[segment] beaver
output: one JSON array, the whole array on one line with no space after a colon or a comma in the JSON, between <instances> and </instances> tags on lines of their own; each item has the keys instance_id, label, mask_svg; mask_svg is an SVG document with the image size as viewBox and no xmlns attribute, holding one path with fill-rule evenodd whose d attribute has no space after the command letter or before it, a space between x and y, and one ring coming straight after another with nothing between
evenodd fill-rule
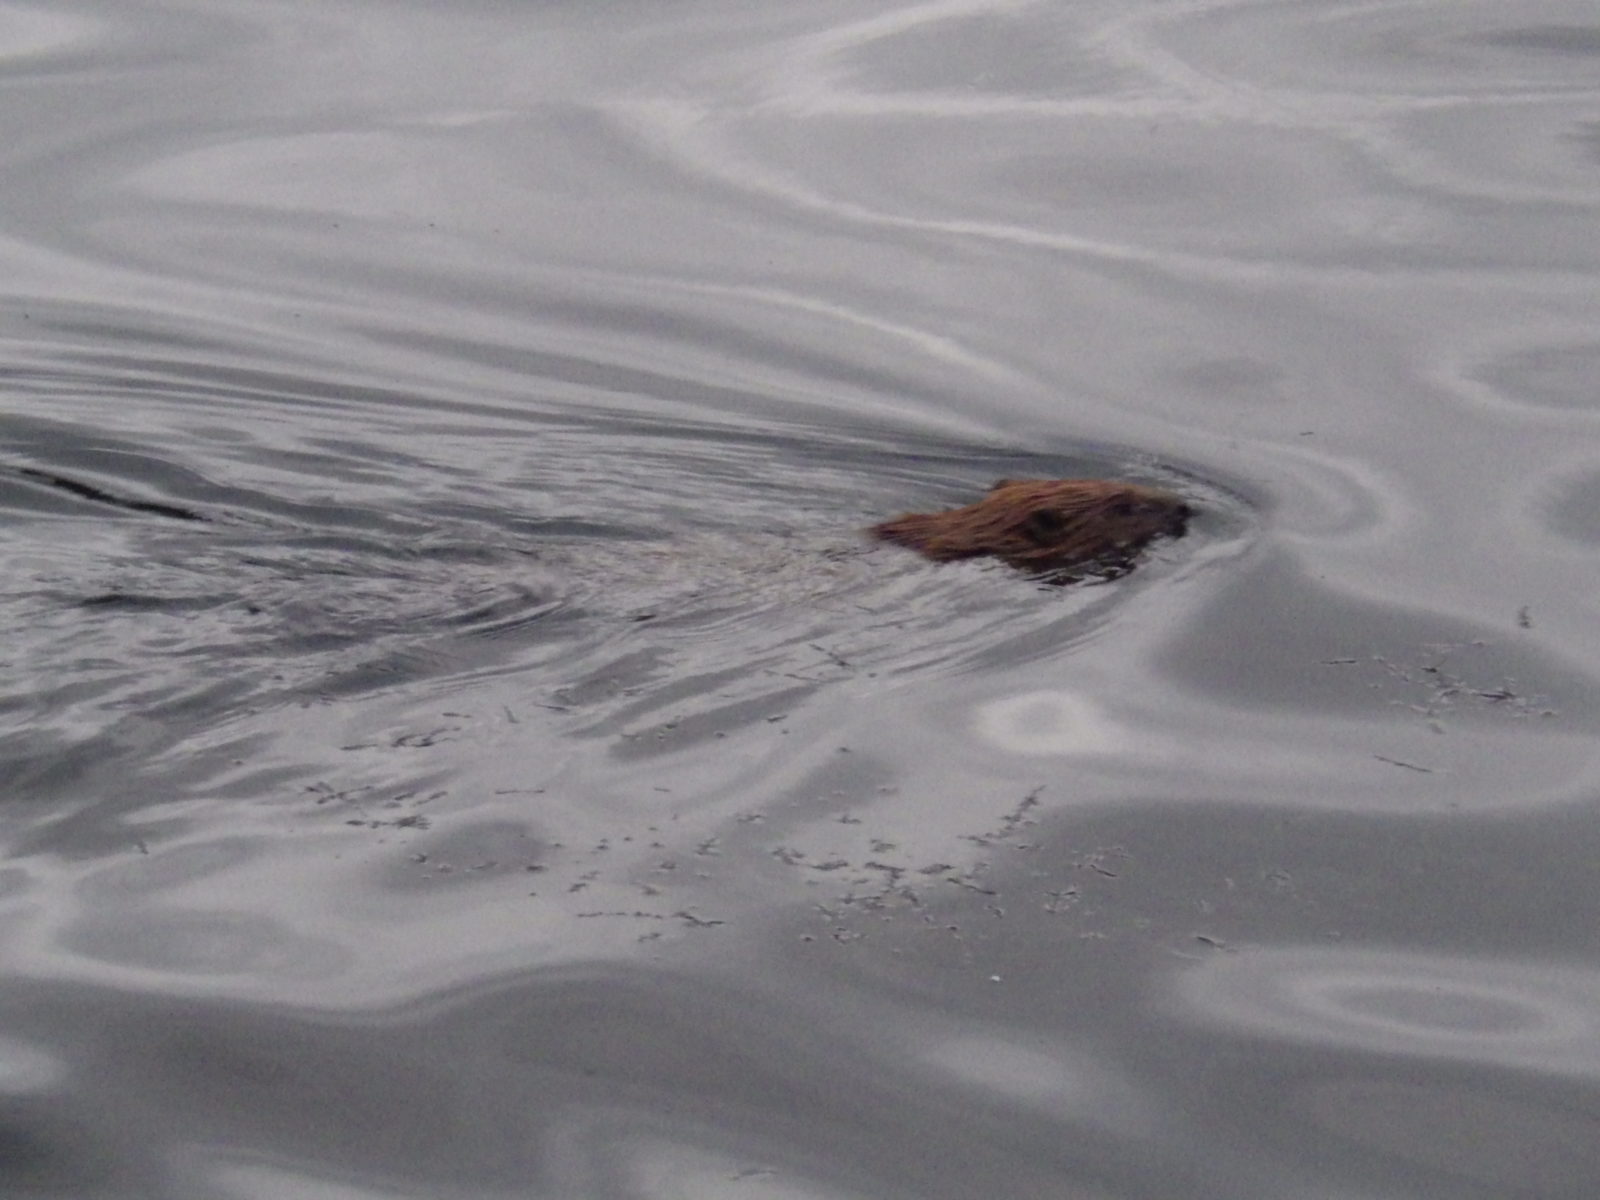
<instances>
[{"instance_id":1,"label":"beaver","mask_svg":"<svg viewBox=\"0 0 1600 1200\"><path fill-rule=\"evenodd\" d=\"M968 506L935 513L908 513L868 529L873 537L910 548L937 562L991 556L1019 569L1059 582L1070 582L1090 574L1112 579L1131 569L1139 552L1156 536L1182 536L1193 511L1181 497L1158 489L1126 482L1091 479L1001 479L980 500Z\"/></svg>"}]
</instances>

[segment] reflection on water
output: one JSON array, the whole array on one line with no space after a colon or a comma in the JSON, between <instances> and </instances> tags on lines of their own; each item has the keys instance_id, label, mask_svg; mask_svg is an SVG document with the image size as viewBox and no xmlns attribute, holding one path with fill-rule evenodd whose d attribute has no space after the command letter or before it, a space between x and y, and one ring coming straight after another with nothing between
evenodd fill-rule
<instances>
[{"instance_id":1,"label":"reflection on water","mask_svg":"<svg viewBox=\"0 0 1600 1200\"><path fill-rule=\"evenodd\" d=\"M980 707L975 720L980 737L1011 754L1083 755L1129 749L1133 741L1130 731L1114 726L1090 699L1062 691L1009 695Z\"/></svg>"},{"instance_id":2,"label":"reflection on water","mask_svg":"<svg viewBox=\"0 0 1600 1200\"><path fill-rule=\"evenodd\" d=\"M1180 979L1173 1003L1180 1017L1253 1038L1281 1039L1340 1053L1337 1064L1310 1074L1282 1098L1311 1132L1439 1173L1462 1184L1528 1190L1531 1194L1574 1195L1600 1172L1595 1138L1600 1126L1588 1105L1572 1108L1560 1089L1529 1087L1528 1079L1577 1078L1591 1090L1600 1062L1594 1050L1600 1011L1600 973L1548 962L1454 959L1396 951L1288 947L1211 960ZM1404 1062L1417 1058L1440 1061L1456 1069L1422 1081ZM1351 1052L1370 1055L1364 1070Z\"/></svg>"},{"instance_id":3,"label":"reflection on water","mask_svg":"<svg viewBox=\"0 0 1600 1200\"><path fill-rule=\"evenodd\" d=\"M1586 1077L1600 1072L1600 973L1548 963L1459 959L1372 950L1282 948L1214 959L1188 973L1177 990L1184 1014L1190 1018L1271 1037L1363 1050L1382 1055L1415 1055Z\"/></svg>"},{"instance_id":4,"label":"reflection on water","mask_svg":"<svg viewBox=\"0 0 1600 1200\"><path fill-rule=\"evenodd\" d=\"M1591 3L1037 3L624 7L616 5L1 3L0 583L0 970L0 1190L33 1195L1206 1195L1593 1195L1593 922L1596 479L1594 408L1599 27ZM885 515L967 502L998 477L1083 474L1170 486L1199 510L1191 532L1110 585L1046 590L993 565L933 566L859 535Z\"/></svg>"}]
</instances>

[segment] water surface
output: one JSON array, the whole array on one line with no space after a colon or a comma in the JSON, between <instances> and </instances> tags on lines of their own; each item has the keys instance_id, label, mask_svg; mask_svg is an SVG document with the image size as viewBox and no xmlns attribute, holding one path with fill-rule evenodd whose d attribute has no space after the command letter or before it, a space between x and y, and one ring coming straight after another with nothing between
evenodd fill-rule
<instances>
[{"instance_id":1,"label":"water surface","mask_svg":"<svg viewBox=\"0 0 1600 1200\"><path fill-rule=\"evenodd\" d=\"M0 5L0 555L0 793L0 1179L14 1196L1590 1197L1600 1184L1595 723L1600 259L1600 24L1587 3L1071 3L537 5L281 2ZM1062 590L979 564L934 567L858 533L884 516L968 502L998 477L1116 475L1181 491L1201 516L1124 580Z\"/></svg>"}]
</instances>

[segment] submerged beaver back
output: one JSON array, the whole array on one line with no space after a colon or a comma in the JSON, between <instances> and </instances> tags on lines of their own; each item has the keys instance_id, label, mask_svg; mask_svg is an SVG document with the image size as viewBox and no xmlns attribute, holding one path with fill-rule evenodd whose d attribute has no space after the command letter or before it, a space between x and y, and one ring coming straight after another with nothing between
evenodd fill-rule
<instances>
[{"instance_id":1,"label":"submerged beaver back","mask_svg":"<svg viewBox=\"0 0 1600 1200\"><path fill-rule=\"evenodd\" d=\"M1115 575L1125 571L1142 548L1159 535L1181 536L1191 513L1189 506L1175 494L1135 484L1100 480L1001 480L977 503L944 512L906 514L873 527L869 532L879 539L906 546L937 562L989 556L1030 572Z\"/></svg>"}]
</instances>

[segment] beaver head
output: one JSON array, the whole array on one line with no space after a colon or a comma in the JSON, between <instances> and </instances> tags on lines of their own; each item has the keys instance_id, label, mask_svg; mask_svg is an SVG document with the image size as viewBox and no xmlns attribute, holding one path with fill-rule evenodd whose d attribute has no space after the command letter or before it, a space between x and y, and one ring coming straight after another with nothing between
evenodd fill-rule
<instances>
[{"instance_id":1,"label":"beaver head","mask_svg":"<svg viewBox=\"0 0 1600 1200\"><path fill-rule=\"evenodd\" d=\"M1111 577L1128 571L1139 551L1157 535L1182 536L1192 511L1182 498L1161 490L1125 482L1094 480L1004 480L998 481L980 501L964 507L936 513L905 514L868 530L876 538L912 548L935 562L991 555L1017 568L1064 578L1093 574Z\"/></svg>"}]
</instances>

